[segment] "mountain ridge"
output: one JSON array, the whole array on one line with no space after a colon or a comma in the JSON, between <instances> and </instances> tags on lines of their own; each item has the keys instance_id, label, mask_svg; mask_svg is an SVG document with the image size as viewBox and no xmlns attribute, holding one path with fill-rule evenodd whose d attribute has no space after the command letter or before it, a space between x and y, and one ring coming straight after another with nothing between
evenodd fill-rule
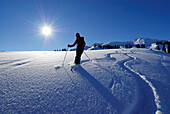
<instances>
[{"instance_id":1,"label":"mountain ridge","mask_svg":"<svg viewBox=\"0 0 170 114\"><path fill-rule=\"evenodd\" d=\"M120 46L118 47L123 48L127 45L133 45L131 46L140 45L145 45L145 47L149 49L152 45L152 44L156 44L156 42L163 42L167 41L170 42L170 40L163 40L148 38L138 38L136 39L135 39L131 41L117 41L102 43L95 43L89 46L85 46L85 48L83 49L88 50L93 50L106 49L104 48L98 48L100 47L104 47L108 45L111 46ZM77 49L73 48L71 49L70 50L70 51L74 51Z\"/></svg>"}]
</instances>

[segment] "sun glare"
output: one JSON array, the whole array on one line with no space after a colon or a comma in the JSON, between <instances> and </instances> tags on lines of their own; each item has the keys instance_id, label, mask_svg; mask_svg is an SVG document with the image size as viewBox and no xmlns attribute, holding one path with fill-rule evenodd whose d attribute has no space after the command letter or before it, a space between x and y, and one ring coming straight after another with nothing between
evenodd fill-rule
<instances>
[{"instance_id":1,"label":"sun glare","mask_svg":"<svg viewBox=\"0 0 170 114\"><path fill-rule=\"evenodd\" d=\"M50 36L52 33L52 31L51 27L47 26L43 26L45 27L42 27L42 34L46 36Z\"/></svg>"}]
</instances>

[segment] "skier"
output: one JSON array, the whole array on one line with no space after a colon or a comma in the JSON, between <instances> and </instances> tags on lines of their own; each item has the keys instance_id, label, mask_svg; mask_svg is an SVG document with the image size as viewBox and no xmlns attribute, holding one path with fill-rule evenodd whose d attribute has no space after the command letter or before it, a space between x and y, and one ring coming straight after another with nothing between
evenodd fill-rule
<instances>
[{"instance_id":1,"label":"skier","mask_svg":"<svg viewBox=\"0 0 170 114\"><path fill-rule=\"evenodd\" d=\"M68 44L68 47L74 47L77 43L76 54L76 55L74 63L76 64L80 64L81 56L84 50L85 44L86 44L84 40L84 37L81 37L79 33L76 33L75 37L76 35L76 39L75 42L71 45Z\"/></svg>"}]
</instances>

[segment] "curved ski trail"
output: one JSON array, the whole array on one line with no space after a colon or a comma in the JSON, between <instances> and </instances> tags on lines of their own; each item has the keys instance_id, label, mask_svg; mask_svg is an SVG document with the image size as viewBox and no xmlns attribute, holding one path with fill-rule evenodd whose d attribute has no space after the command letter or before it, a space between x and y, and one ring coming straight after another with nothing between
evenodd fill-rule
<instances>
[{"instance_id":1,"label":"curved ski trail","mask_svg":"<svg viewBox=\"0 0 170 114\"><path fill-rule=\"evenodd\" d=\"M130 66L126 65L129 63L137 59L137 58L131 55L127 54L126 55L132 59L130 60L129 60L125 62L124 61L124 66L132 72L136 74L137 75L147 83L152 90L152 91L154 95L154 99L157 109L155 113L156 114L162 114L161 109L162 108L160 104L159 96L156 91L156 89L153 85L149 80L147 80L145 75L142 75L134 70L135 69L130 68ZM133 53L132 50L131 52Z\"/></svg>"}]
</instances>

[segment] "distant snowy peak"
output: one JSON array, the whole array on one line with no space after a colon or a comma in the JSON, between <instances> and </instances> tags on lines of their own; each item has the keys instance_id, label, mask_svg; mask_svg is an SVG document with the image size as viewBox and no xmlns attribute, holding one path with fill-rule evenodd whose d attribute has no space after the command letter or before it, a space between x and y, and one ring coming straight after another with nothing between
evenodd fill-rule
<instances>
[{"instance_id":1,"label":"distant snowy peak","mask_svg":"<svg viewBox=\"0 0 170 114\"><path fill-rule=\"evenodd\" d=\"M134 44L145 44L145 39L141 38L137 39L135 39L134 42Z\"/></svg>"},{"instance_id":2,"label":"distant snowy peak","mask_svg":"<svg viewBox=\"0 0 170 114\"><path fill-rule=\"evenodd\" d=\"M152 39L148 38L139 38L137 39L136 39L133 41L135 45L138 44L145 44L147 46L145 47L151 46L151 44L155 43L160 40L156 39Z\"/></svg>"}]
</instances>

